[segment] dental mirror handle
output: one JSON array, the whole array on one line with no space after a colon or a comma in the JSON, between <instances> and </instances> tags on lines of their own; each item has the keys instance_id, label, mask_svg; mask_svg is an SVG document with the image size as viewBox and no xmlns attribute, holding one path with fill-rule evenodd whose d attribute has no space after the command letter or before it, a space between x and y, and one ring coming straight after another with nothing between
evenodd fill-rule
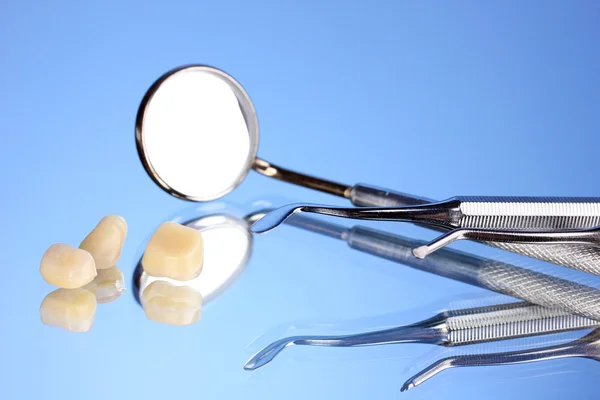
<instances>
[{"instance_id":1,"label":"dental mirror handle","mask_svg":"<svg viewBox=\"0 0 600 400\"><path fill-rule=\"evenodd\" d=\"M364 184L357 184L350 189L349 198L354 205L360 207L388 207L411 206L430 203L434 203L437 201L428 198L386 189Z\"/></svg>"}]
</instances>

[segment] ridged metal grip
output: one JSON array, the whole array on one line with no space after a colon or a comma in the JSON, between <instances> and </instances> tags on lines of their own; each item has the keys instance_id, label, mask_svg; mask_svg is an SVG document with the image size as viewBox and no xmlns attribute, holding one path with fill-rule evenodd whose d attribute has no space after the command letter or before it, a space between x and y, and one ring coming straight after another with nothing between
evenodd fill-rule
<instances>
[{"instance_id":1,"label":"ridged metal grip","mask_svg":"<svg viewBox=\"0 0 600 400\"><path fill-rule=\"evenodd\" d=\"M557 229L582 229L600 226L600 198L493 197L461 196L461 211L463 215L459 225L464 228L505 229L509 228L526 230ZM548 262L600 276L600 249L590 246L557 244L541 245L483 242L491 246ZM351 192L351 201L358 206L388 207L395 206L409 206L430 203L436 200L364 185L356 185Z\"/></svg>"},{"instance_id":2,"label":"ridged metal grip","mask_svg":"<svg viewBox=\"0 0 600 400\"><path fill-rule=\"evenodd\" d=\"M482 266L479 272L478 279L482 284L490 289L513 297L525 299L533 299L536 304L552 308L559 308L566 311L600 321L600 297L596 288L590 287L567 281L525 269L520 269L515 274L515 267L499 262L491 262L486 266Z\"/></svg>"},{"instance_id":3,"label":"ridged metal grip","mask_svg":"<svg viewBox=\"0 0 600 400\"><path fill-rule=\"evenodd\" d=\"M526 244L496 243L491 242L486 242L488 245L523 255L585 272L596 275L600 275L600 249L590 246L574 244L575 245L553 244L542 245Z\"/></svg>"},{"instance_id":4,"label":"ridged metal grip","mask_svg":"<svg viewBox=\"0 0 600 400\"><path fill-rule=\"evenodd\" d=\"M600 225L600 198L553 198L531 197L456 197L460 202L460 210L462 215L459 224L462 228L478 228L511 230L546 231L591 228Z\"/></svg>"},{"instance_id":5,"label":"ridged metal grip","mask_svg":"<svg viewBox=\"0 0 600 400\"><path fill-rule=\"evenodd\" d=\"M564 311L523 303L514 303L503 306L498 306L494 311L487 308L482 308L485 312L472 312L449 316L446 322L448 332L448 346L455 346L536 335L588 328L600 326L600 322L587 318L570 314Z\"/></svg>"}]
</instances>

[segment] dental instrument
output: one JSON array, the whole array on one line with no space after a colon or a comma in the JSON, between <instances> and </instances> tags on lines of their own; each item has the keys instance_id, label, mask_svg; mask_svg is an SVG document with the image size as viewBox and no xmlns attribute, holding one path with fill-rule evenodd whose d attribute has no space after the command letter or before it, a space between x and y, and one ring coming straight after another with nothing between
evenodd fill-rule
<instances>
[{"instance_id":1,"label":"dental instrument","mask_svg":"<svg viewBox=\"0 0 600 400\"><path fill-rule=\"evenodd\" d=\"M406 343L415 343L432 344L449 347L503 340L596 327L600 326L600 322L567 313L560 310L550 309L528 303L519 302L492 306L447 311L438 314L431 318L414 324L377 331L356 334L332 336L294 336L275 341L261 350L248 360L243 369L255 370L269 363L285 348L295 345L334 347L354 347Z\"/></svg>"},{"instance_id":2,"label":"dental instrument","mask_svg":"<svg viewBox=\"0 0 600 400\"><path fill-rule=\"evenodd\" d=\"M455 241L465 239L512 243L541 244L549 244L556 243L565 244L586 245L596 247L600 247L600 227L595 227L590 229L561 231L522 232L507 230L465 229L456 229L441 236L427 244L414 249L413 254L418 258L423 258L435 251Z\"/></svg>"},{"instance_id":3,"label":"dental instrument","mask_svg":"<svg viewBox=\"0 0 600 400\"><path fill-rule=\"evenodd\" d=\"M143 97L136 117L135 132L137 152L145 170L154 182L166 192L181 199L200 202L217 199L230 192L243 181L251 169L265 176L348 199L356 206L385 207L411 206L434 202L426 198L362 184L351 186L299 173L283 168L257 157L259 134L258 120L253 103L243 87L231 76L219 69L204 65L187 65L167 71L153 83ZM541 249L537 245L487 242L492 246L572 268L576 265L595 274L600 273L600 249L554 244ZM564 228L579 229L590 228L600 223L592 224L589 219L598 219L597 199L593 199L590 208L571 204L558 207L552 199L549 204L541 198L539 204L535 202L524 207L521 201L517 207L526 215L534 214L541 217L540 212L550 210L543 224L548 229L556 229L564 224ZM513 224L526 221L519 217L513 221L501 216L515 205L501 205L496 202L488 218L473 218L474 226L468 218L463 228L507 228L501 222ZM585 209L594 210L592 215L587 215Z\"/></svg>"},{"instance_id":4,"label":"dental instrument","mask_svg":"<svg viewBox=\"0 0 600 400\"><path fill-rule=\"evenodd\" d=\"M478 354L450 357L445 358L438 361L421 371L405 382L400 391L406 391L419 385L441 372L450 368L463 367L490 366L497 366L518 364L545 361L557 359L578 357L590 359L596 361L600 361L600 328L595 330L581 338L569 343L531 349L506 352Z\"/></svg>"},{"instance_id":5,"label":"dental instrument","mask_svg":"<svg viewBox=\"0 0 600 400\"><path fill-rule=\"evenodd\" d=\"M483 228L490 233L496 232L541 231L561 231L595 227L600 225L600 198L549 198L527 197L455 197L445 201L404 207L380 207L358 208L332 207L304 204L294 204L281 207L269 213L254 223L251 229L253 233L264 233L274 229L293 214L305 212L345 218L366 220L411 222L451 231L449 235L441 238L454 237L452 232L458 229L470 230L476 232L478 228ZM510 246L534 243L545 244L534 249L530 247L535 253L527 255L547 261L555 262L564 261L561 252L571 247L569 262L564 265L584 272L600 275L600 264L594 263L596 246L584 245L580 242L569 246L546 235L540 234L536 241L511 241L509 235L486 235L479 234L478 238L493 244L504 238L503 246ZM448 243L442 239L441 244Z\"/></svg>"}]
</instances>

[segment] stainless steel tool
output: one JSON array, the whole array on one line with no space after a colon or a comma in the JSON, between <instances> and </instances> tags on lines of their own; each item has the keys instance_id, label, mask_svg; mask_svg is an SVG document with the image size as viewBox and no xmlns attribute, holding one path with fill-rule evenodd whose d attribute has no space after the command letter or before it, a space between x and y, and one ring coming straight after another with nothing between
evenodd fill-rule
<instances>
[{"instance_id":1,"label":"stainless steel tool","mask_svg":"<svg viewBox=\"0 0 600 400\"><path fill-rule=\"evenodd\" d=\"M458 232L480 232L478 238L495 244L503 238L507 240L497 246L515 251L515 246L527 246L522 253L542 260L558 263L593 274L600 275L600 264L595 263L598 247L582 241L569 245L562 241L553 240L548 234L568 230L589 229L600 225L600 198L549 198L527 197L455 197L445 201L404 207L381 207L349 208L302 204L295 204L284 206L269 213L252 225L253 233L265 233L275 228L292 215L303 212L314 213L345 218L368 220L412 222L446 230L465 229ZM546 234L540 234L536 240L508 240L515 231L533 232L540 231ZM441 244L445 244L448 237L452 238L456 234L451 233L442 237ZM499 232L497 236L481 236L484 228L486 233ZM530 243L546 243L534 249ZM425 251L421 249L416 255L422 256Z\"/></svg>"},{"instance_id":2,"label":"stainless steel tool","mask_svg":"<svg viewBox=\"0 0 600 400\"><path fill-rule=\"evenodd\" d=\"M259 127L255 108L244 88L233 77L219 69L204 65L186 65L166 72L153 83L143 97L136 117L135 134L137 151L146 172L158 186L171 195L188 201L207 201L219 198L230 192L243 181L251 169L265 176L348 199L356 206L381 207L410 206L435 202L427 198L362 184L352 186L303 174L278 166L258 157ZM555 201L540 198L538 202L529 202L528 210L523 209L523 201L510 200L510 205L493 200L492 210L483 210L485 216L476 214L478 210L486 205L475 198L470 202L475 208L471 217L463 221L462 227L500 229L517 224L526 225L524 216L550 211L549 218L538 218L538 222L547 229L569 228L582 229L598 225L597 199L592 199L589 205L557 205ZM487 243L500 248L560 265L574 267L597 274L600 267L600 250L586 246L549 245L544 247L528 244L502 243ZM514 214L514 220L508 216Z\"/></svg>"},{"instance_id":3,"label":"stainless steel tool","mask_svg":"<svg viewBox=\"0 0 600 400\"><path fill-rule=\"evenodd\" d=\"M569 343L531 349L507 352L468 355L444 358L436 362L420 372L405 382L401 389L403 392L419 385L441 372L450 368L463 367L492 366L497 366L537 362L565 358L570 358L577 357L590 359L596 361L600 361L600 329L595 329L594 331L575 341Z\"/></svg>"},{"instance_id":4,"label":"stainless steel tool","mask_svg":"<svg viewBox=\"0 0 600 400\"><path fill-rule=\"evenodd\" d=\"M591 246L596 248L600 247L600 227L596 227L590 229L558 231L524 232L505 230L469 229L456 229L441 236L429 243L414 249L413 254L418 258L423 258L435 251L455 241L467 239L474 240L482 240L490 242L497 242L527 244L558 244L582 245Z\"/></svg>"},{"instance_id":5,"label":"stainless steel tool","mask_svg":"<svg viewBox=\"0 0 600 400\"><path fill-rule=\"evenodd\" d=\"M447 346L456 346L502 340L574 330L600 326L600 322L567 313L527 303L511 303L500 305L448 311L440 313L431 318L414 324L388 329L357 334L333 336L297 336L281 339L267 346L256 354L245 364L244 369L253 370L262 367L271 361L285 348L296 345L335 347L352 347L407 343L420 343Z\"/></svg>"}]
</instances>

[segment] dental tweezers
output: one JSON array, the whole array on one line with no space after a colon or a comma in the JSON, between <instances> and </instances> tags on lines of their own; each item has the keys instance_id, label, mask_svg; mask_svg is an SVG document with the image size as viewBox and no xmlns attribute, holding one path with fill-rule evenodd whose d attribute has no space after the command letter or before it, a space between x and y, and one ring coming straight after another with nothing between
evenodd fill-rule
<instances>
[{"instance_id":1,"label":"dental tweezers","mask_svg":"<svg viewBox=\"0 0 600 400\"><path fill-rule=\"evenodd\" d=\"M400 221L411 222L431 227L437 230L476 229L493 231L530 232L554 232L589 229L600 226L600 198L493 197L456 197L440 202L429 202L408 196L395 195L390 197L390 203L404 201L412 204L401 206L395 204L381 207L348 208L301 204L295 204L282 207L270 213L253 225L252 231L258 233L266 232L276 227L293 214L301 212L315 213L345 218L385 221ZM491 238L485 243L507 250L600 276L600 248L584 244L575 244L553 243L539 246L542 241L530 242L489 242L496 239Z\"/></svg>"},{"instance_id":2,"label":"dental tweezers","mask_svg":"<svg viewBox=\"0 0 600 400\"><path fill-rule=\"evenodd\" d=\"M256 354L245 364L244 369L253 370L261 367L273 360L282 350L293 345L300 345L334 347L351 347L406 343L421 343L445 346L456 346L502 340L582 329L600 326L600 322L561 311L523 302L442 312L429 319L410 325L359 334L332 336L295 336L281 339L267 346Z\"/></svg>"},{"instance_id":3,"label":"dental tweezers","mask_svg":"<svg viewBox=\"0 0 600 400\"><path fill-rule=\"evenodd\" d=\"M458 356L445 358L438 361L421 371L405 382L400 391L405 391L421 384L441 372L447 369L459 367L494 366L509 365L544 361L565 358L570 358L574 357L587 358L596 361L600 361L600 329L597 329L579 339L569 343L537 348L516 351Z\"/></svg>"}]
</instances>

